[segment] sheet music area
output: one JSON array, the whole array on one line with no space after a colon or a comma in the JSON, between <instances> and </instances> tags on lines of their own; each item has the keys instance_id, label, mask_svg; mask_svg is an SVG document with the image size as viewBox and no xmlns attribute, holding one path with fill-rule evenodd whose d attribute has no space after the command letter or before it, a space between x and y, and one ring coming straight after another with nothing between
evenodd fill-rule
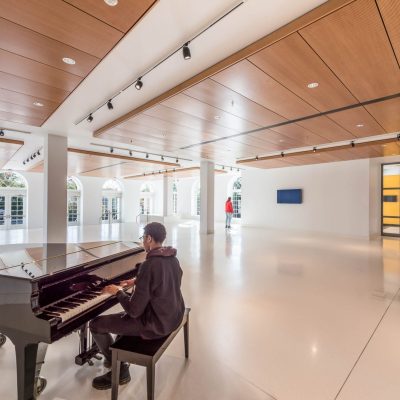
<instances>
[{"instance_id":1,"label":"sheet music area","mask_svg":"<svg viewBox=\"0 0 400 400\"><path fill-rule=\"evenodd\" d=\"M116 304L117 300L112 296L102 294L102 288L108 284L133 277L136 273L136 268L145 258L144 249L137 242L99 242L76 244L50 244L9 246L6 252L0 254L0 347L9 338L15 346L17 365L18 400L28 400L36 398L46 387L46 379L40 376L40 370L45 358L47 346L73 332L78 332L75 362L79 365L90 363L93 357L97 357L97 349L88 335L88 322L95 317Z\"/></svg>"}]
</instances>

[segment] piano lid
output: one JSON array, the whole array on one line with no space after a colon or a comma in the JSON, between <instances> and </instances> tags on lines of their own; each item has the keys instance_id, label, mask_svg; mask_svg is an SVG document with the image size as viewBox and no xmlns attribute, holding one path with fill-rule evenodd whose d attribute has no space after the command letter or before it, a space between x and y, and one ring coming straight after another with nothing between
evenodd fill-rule
<instances>
[{"instance_id":1,"label":"piano lid","mask_svg":"<svg viewBox=\"0 0 400 400\"><path fill-rule=\"evenodd\" d=\"M58 243L15 245L15 249L10 249L9 245L6 252L1 252L0 246L0 276L9 276L23 278L28 280L55 273L72 267L76 267L105 257L113 256L132 249L141 247L138 243L132 242L102 242L82 243L72 244Z\"/></svg>"}]
</instances>

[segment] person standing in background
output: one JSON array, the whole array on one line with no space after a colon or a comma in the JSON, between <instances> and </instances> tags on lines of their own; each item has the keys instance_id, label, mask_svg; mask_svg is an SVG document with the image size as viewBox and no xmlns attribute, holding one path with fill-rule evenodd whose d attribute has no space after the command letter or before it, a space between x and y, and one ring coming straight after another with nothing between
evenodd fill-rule
<instances>
[{"instance_id":1,"label":"person standing in background","mask_svg":"<svg viewBox=\"0 0 400 400\"><path fill-rule=\"evenodd\" d=\"M233 205L230 197L229 196L225 204L226 221L226 225L225 228L231 228L231 222L233 214Z\"/></svg>"}]
</instances>

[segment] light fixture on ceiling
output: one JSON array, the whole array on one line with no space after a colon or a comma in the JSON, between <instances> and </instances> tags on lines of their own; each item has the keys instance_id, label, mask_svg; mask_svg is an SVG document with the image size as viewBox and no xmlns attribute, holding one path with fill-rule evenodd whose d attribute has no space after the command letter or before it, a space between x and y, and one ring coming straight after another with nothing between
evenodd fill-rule
<instances>
[{"instance_id":1,"label":"light fixture on ceiling","mask_svg":"<svg viewBox=\"0 0 400 400\"><path fill-rule=\"evenodd\" d=\"M149 158L149 154L147 152L145 157L146 157L147 160Z\"/></svg>"},{"instance_id":2,"label":"light fixture on ceiling","mask_svg":"<svg viewBox=\"0 0 400 400\"><path fill-rule=\"evenodd\" d=\"M2 136L2 138L5 134L4 130L2 128L0 131L0 136Z\"/></svg>"},{"instance_id":3,"label":"light fixture on ceiling","mask_svg":"<svg viewBox=\"0 0 400 400\"><path fill-rule=\"evenodd\" d=\"M219 115L216 115L215 114L214 119L219 120L220 118L220 116Z\"/></svg>"},{"instance_id":4,"label":"light fixture on ceiling","mask_svg":"<svg viewBox=\"0 0 400 400\"><path fill-rule=\"evenodd\" d=\"M132 156L132 151L130 150L129 152L129 156L133 157Z\"/></svg>"},{"instance_id":5,"label":"light fixture on ceiling","mask_svg":"<svg viewBox=\"0 0 400 400\"><path fill-rule=\"evenodd\" d=\"M241 169L237 168L237 172L240 172L240 170Z\"/></svg>"},{"instance_id":6,"label":"light fixture on ceiling","mask_svg":"<svg viewBox=\"0 0 400 400\"><path fill-rule=\"evenodd\" d=\"M107 106L110 111L111 110L114 108L112 102L111 98L109 101L108 99Z\"/></svg>"},{"instance_id":7,"label":"light fixture on ceiling","mask_svg":"<svg viewBox=\"0 0 400 400\"><path fill-rule=\"evenodd\" d=\"M284 152L281 152L281 157L284 157Z\"/></svg>"},{"instance_id":8,"label":"light fixture on ceiling","mask_svg":"<svg viewBox=\"0 0 400 400\"><path fill-rule=\"evenodd\" d=\"M223 166L222 164L222 170L226 169L225 168L224 164Z\"/></svg>"},{"instance_id":9,"label":"light fixture on ceiling","mask_svg":"<svg viewBox=\"0 0 400 400\"><path fill-rule=\"evenodd\" d=\"M254 158L257 160L260 158L257 156Z\"/></svg>"},{"instance_id":10,"label":"light fixture on ceiling","mask_svg":"<svg viewBox=\"0 0 400 400\"><path fill-rule=\"evenodd\" d=\"M93 118L92 114L89 114L88 118L87 116L87 120L90 124L93 120Z\"/></svg>"},{"instance_id":11,"label":"light fixture on ceiling","mask_svg":"<svg viewBox=\"0 0 400 400\"><path fill-rule=\"evenodd\" d=\"M164 161L164 156L161 156L161 160Z\"/></svg>"},{"instance_id":12,"label":"light fixture on ceiling","mask_svg":"<svg viewBox=\"0 0 400 400\"><path fill-rule=\"evenodd\" d=\"M110 147L110 153L113 153L114 151L113 147Z\"/></svg>"},{"instance_id":13,"label":"light fixture on ceiling","mask_svg":"<svg viewBox=\"0 0 400 400\"><path fill-rule=\"evenodd\" d=\"M135 84L135 88L138 90L142 90L141 89L143 86L142 77L139 77L136 82Z\"/></svg>"},{"instance_id":14,"label":"light fixture on ceiling","mask_svg":"<svg viewBox=\"0 0 400 400\"><path fill-rule=\"evenodd\" d=\"M117 5L118 4L118 0L104 0L104 1L108 6L112 6L113 7Z\"/></svg>"},{"instance_id":15,"label":"light fixture on ceiling","mask_svg":"<svg viewBox=\"0 0 400 400\"><path fill-rule=\"evenodd\" d=\"M63 59L62 57L62 61L67 64L70 65L75 65L76 63L77 62L73 59L68 57L64 57Z\"/></svg>"},{"instance_id":16,"label":"light fixture on ceiling","mask_svg":"<svg viewBox=\"0 0 400 400\"><path fill-rule=\"evenodd\" d=\"M313 147L313 152L316 153L317 149L316 147Z\"/></svg>"},{"instance_id":17,"label":"light fixture on ceiling","mask_svg":"<svg viewBox=\"0 0 400 400\"><path fill-rule=\"evenodd\" d=\"M38 107L43 107L44 106L43 103L39 102L33 102L33 106L34 105Z\"/></svg>"},{"instance_id":18,"label":"light fixture on ceiling","mask_svg":"<svg viewBox=\"0 0 400 400\"><path fill-rule=\"evenodd\" d=\"M355 147L355 142L353 141L351 141L351 147Z\"/></svg>"},{"instance_id":19,"label":"light fixture on ceiling","mask_svg":"<svg viewBox=\"0 0 400 400\"><path fill-rule=\"evenodd\" d=\"M177 157L176 159L176 163L179 163L179 159Z\"/></svg>"},{"instance_id":20,"label":"light fixture on ceiling","mask_svg":"<svg viewBox=\"0 0 400 400\"><path fill-rule=\"evenodd\" d=\"M356 125L357 128L361 128L364 127L364 124L360 124L362 123Z\"/></svg>"},{"instance_id":21,"label":"light fixture on ceiling","mask_svg":"<svg viewBox=\"0 0 400 400\"><path fill-rule=\"evenodd\" d=\"M183 56L184 59L187 60L191 59L191 52L189 46L189 42L188 42L184 44L182 48Z\"/></svg>"},{"instance_id":22,"label":"light fixture on ceiling","mask_svg":"<svg viewBox=\"0 0 400 400\"><path fill-rule=\"evenodd\" d=\"M233 171L233 169L234 168L230 167L230 171Z\"/></svg>"},{"instance_id":23,"label":"light fixture on ceiling","mask_svg":"<svg viewBox=\"0 0 400 400\"><path fill-rule=\"evenodd\" d=\"M40 155L40 151L38 149L37 154L39 157Z\"/></svg>"},{"instance_id":24,"label":"light fixture on ceiling","mask_svg":"<svg viewBox=\"0 0 400 400\"><path fill-rule=\"evenodd\" d=\"M27 164L26 163L25 159L23 162L23 165Z\"/></svg>"},{"instance_id":25,"label":"light fixture on ceiling","mask_svg":"<svg viewBox=\"0 0 400 400\"><path fill-rule=\"evenodd\" d=\"M312 82L308 84L307 87L311 89L317 88L319 85L319 83L317 82Z\"/></svg>"},{"instance_id":26,"label":"light fixture on ceiling","mask_svg":"<svg viewBox=\"0 0 400 400\"><path fill-rule=\"evenodd\" d=\"M400 140L400 134L397 134L397 140Z\"/></svg>"}]
</instances>

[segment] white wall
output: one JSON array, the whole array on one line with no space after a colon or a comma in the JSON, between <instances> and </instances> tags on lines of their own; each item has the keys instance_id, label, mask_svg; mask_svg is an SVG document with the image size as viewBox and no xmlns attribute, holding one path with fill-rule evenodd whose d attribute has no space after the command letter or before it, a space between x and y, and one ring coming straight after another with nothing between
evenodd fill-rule
<instances>
[{"instance_id":1,"label":"white wall","mask_svg":"<svg viewBox=\"0 0 400 400\"><path fill-rule=\"evenodd\" d=\"M243 172L242 193L243 203L243 223L252 226L261 226L276 229L286 229L329 233L352 236L368 237L370 233L370 167L369 160L359 160L266 170L247 170ZM277 189L292 189L299 188L303 189L303 204L276 204Z\"/></svg>"},{"instance_id":2,"label":"white wall","mask_svg":"<svg viewBox=\"0 0 400 400\"><path fill-rule=\"evenodd\" d=\"M27 228L32 229L39 228L43 226L43 220L44 216L43 211L44 197L44 193L43 184L44 186L43 174L39 173L25 172L19 172L26 180L28 185L27 196L27 213L28 217L27 224Z\"/></svg>"}]
</instances>

